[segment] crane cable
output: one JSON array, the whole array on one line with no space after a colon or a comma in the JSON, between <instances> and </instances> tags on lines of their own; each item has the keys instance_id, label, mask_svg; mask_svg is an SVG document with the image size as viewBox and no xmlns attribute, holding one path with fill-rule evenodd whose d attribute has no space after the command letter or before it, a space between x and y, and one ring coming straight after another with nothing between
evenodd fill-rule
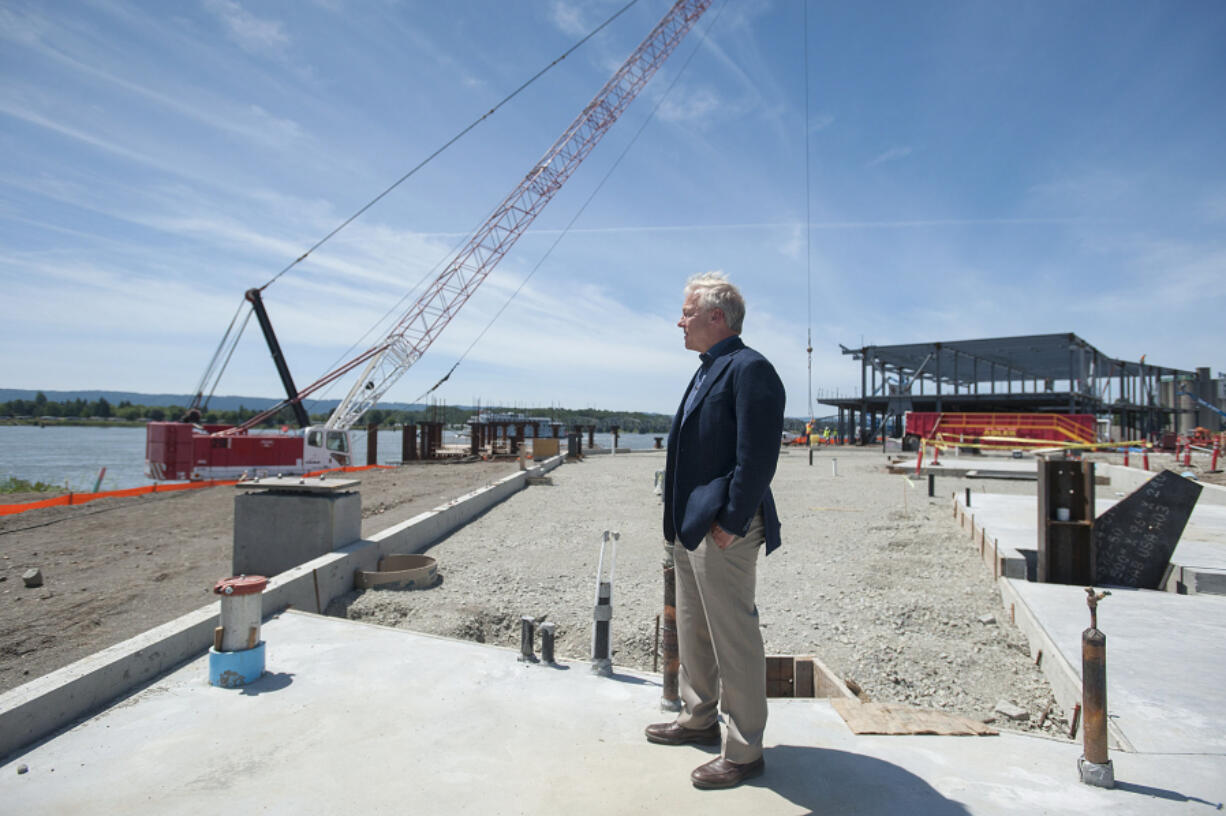
<instances>
[{"instance_id":1,"label":"crane cable","mask_svg":"<svg viewBox=\"0 0 1226 816\"><path fill-rule=\"evenodd\" d=\"M640 1L631 0L629 2L514 90L491 108L434 151L291 262L258 288L261 292L298 264L305 260L317 249L362 215L386 196L536 81ZM196 392L198 397L204 392L205 386L222 355L222 350L238 316L237 312L205 371ZM225 361L217 371L210 394L216 387L250 318L250 312L232 341ZM244 304L240 304L239 312L247 302L244 298Z\"/></svg>"},{"instance_id":2,"label":"crane cable","mask_svg":"<svg viewBox=\"0 0 1226 816\"><path fill-rule=\"evenodd\" d=\"M326 235L260 287L261 291L270 285L293 267L305 259L316 249L338 233L374 205L486 119L493 115L496 111L528 87L639 1L631 0L627 4L538 72L501 100L489 110L458 133Z\"/></svg>"},{"instance_id":3,"label":"crane cable","mask_svg":"<svg viewBox=\"0 0 1226 816\"><path fill-rule=\"evenodd\" d=\"M804 147L805 151L806 255L807 313L808 404L810 416L809 432L812 433L815 412L814 411L812 376L812 287L811 283L812 269L811 241L812 233L811 210L810 157L810 134L809 43L808 0L804 0L803 30L804 54L805 115L803 125L805 134Z\"/></svg>"},{"instance_id":4,"label":"crane cable","mask_svg":"<svg viewBox=\"0 0 1226 816\"><path fill-rule=\"evenodd\" d=\"M637 141L685 72L696 53L709 36L710 30L717 22L727 4L725 0L712 19L701 39L692 50L675 77L604 176L550 246L495 314L443 377L412 402L419 403L444 384L503 313L528 282L550 256L595 198Z\"/></svg>"},{"instance_id":5,"label":"crane cable","mask_svg":"<svg viewBox=\"0 0 1226 816\"><path fill-rule=\"evenodd\" d=\"M225 361L218 370L218 362L228 341L240 314L248 303L244 297L235 313L196 389L192 407L202 411L207 408L208 403L227 365L251 315L250 309L235 337L230 342L230 350L225 356ZM214 378L207 397L203 396L210 377ZM213 373L216 368L215 378Z\"/></svg>"}]
</instances>

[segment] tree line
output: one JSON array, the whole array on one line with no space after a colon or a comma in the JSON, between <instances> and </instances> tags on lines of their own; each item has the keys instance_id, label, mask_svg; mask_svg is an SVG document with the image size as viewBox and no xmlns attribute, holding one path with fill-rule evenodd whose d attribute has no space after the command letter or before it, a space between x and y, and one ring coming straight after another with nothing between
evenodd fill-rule
<instances>
[{"instance_id":1,"label":"tree line","mask_svg":"<svg viewBox=\"0 0 1226 816\"><path fill-rule=\"evenodd\" d=\"M149 421L176 421L186 413L186 406L146 406L125 400L113 405L104 398L88 401L80 398L61 401L49 400L41 391L31 400L17 399L0 403L0 418L86 420L96 418L137 423ZM616 425L622 433L666 434L672 421L672 415L642 412L608 411L589 408L581 410L555 408L518 408L483 406L482 413L512 413L536 417L546 417L567 427L594 425L597 432L607 433ZM472 407L437 405L417 410L371 409L363 418L363 424L371 423L386 427L427 422L442 422L449 426L464 426L475 413ZM207 424L241 424L263 410L241 406L233 410L205 410L199 420ZM294 426L296 420L288 407L261 423L262 427ZM312 423L323 423L329 416L328 412L309 414Z\"/></svg>"}]
</instances>

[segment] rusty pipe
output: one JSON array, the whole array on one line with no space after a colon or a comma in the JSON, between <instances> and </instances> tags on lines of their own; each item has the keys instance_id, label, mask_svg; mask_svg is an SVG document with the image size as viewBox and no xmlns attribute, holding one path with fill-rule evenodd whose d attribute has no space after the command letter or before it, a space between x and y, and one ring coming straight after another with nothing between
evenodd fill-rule
<instances>
[{"instance_id":1,"label":"rusty pipe","mask_svg":"<svg viewBox=\"0 0 1226 816\"><path fill-rule=\"evenodd\" d=\"M1103 787L1112 787L1114 780L1108 753L1106 664L1106 636L1097 627L1097 605L1109 592L1096 593L1092 587L1086 587L1087 601L1091 617L1091 625L1082 634L1083 669L1082 673L1083 689L1082 710L1084 754L1080 763L1083 782Z\"/></svg>"},{"instance_id":2,"label":"rusty pipe","mask_svg":"<svg viewBox=\"0 0 1226 816\"><path fill-rule=\"evenodd\" d=\"M667 710L680 710L679 683L679 651L676 612L676 593L675 570L673 559L673 545L665 544L665 559L663 568L664 588L663 608L661 619L661 654L663 666L661 708Z\"/></svg>"}]
</instances>

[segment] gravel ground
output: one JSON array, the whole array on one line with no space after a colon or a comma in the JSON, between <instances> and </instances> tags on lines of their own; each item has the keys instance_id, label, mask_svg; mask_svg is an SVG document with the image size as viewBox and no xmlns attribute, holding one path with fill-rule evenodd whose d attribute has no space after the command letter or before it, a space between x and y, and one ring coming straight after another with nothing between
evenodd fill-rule
<instances>
[{"instance_id":1,"label":"gravel ground","mask_svg":"<svg viewBox=\"0 0 1226 816\"><path fill-rule=\"evenodd\" d=\"M991 575L951 516L949 496L964 490L1034 494L1034 482L939 479L938 498L927 498L925 483L884 472L885 458L879 451L841 449L818 454L812 467L804 450L784 451L773 486L783 522L783 547L759 563L758 605L768 654L814 654L869 699L939 709L989 721L1002 728L1036 730L1048 711L1042 730L1054 736L1067 734L1067 714L1059 710L1021 632L1009 622ZM662 603L661 501L653 491L654 472L664 467L664 456L653 452L619 456L593 456L553 471L552 485L529 487L433 547L443 582L425 591L374 590L343 595L328 608L330 614L518 649L521 615L555 622L559 657L586 660L590 655L593 602L602 531L619 531L613 598L614 663L631 668L651 670L656 618ZM1026 721L1006 720L993 712L1001 701L1015 703L1030 715Z\"/></svg>"}]
</instances>

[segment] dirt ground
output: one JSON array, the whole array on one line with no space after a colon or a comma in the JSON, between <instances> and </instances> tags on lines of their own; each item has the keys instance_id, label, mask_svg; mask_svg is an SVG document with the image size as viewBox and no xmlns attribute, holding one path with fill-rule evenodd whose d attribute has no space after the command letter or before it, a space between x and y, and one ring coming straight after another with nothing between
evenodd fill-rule
<instances>
[{"instance_id":1,"label":"dirt ground","mask_svg":"<svg viewBox=\"0 0 1226 816\"><path fill-rule=\"evenodd\" d=\"M210 591L217 580L230 575L235 487L216 487L134 498L106 499L78 506L44 508L0 519L0 693L216 600ZM376 532L488 484L518 469L515 461L417 465L358 473L363 501L363 534ZM41 569L45 580L41 588L25 588L21 575L32 566ZM5 495L4 504L46 498L51 494Z\"/></svg>"}]
</instances>

